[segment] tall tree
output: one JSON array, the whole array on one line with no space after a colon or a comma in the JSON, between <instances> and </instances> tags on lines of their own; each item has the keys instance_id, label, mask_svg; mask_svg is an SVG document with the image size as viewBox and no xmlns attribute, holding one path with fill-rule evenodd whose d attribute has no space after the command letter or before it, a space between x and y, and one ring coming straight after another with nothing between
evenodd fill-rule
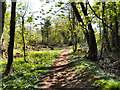
<instances>
[{"instance_id":1,"label":"tall tree","mask_svg":"<svg viewBox=\"0 0 120 90\"><path fill-rule=\"evenodd\" d=\"M114 8L115 18L114 16L115 23L114 27L115 35L115 46L116 50L118 50L120 43L119 45L120 42L119 41L118 30L119 32L118 19L118 15L116 7L117 7L116 4L116 2L112 3L114 4Z\"/></svg>"},{"instance_id":2,"label":"tall tree","mask_svg":"<svg viewBox=\"0 0 120 90\"><path fill-rule=\"evenodd\" d=\"M24 33L25 29L24 24L24 16L26 15L23 15L22 18L22 33L23 45L24 57L24 61L27 62L26 60L26 56L25 45L25 40Z\"/></svg>"},{"instance_id":3,"label":"tall tree","mask_svg":"<svg viewBox=\"0 0 120 90\"><path fill-rule=\"evenodd\" d=\"M4 21L6 9L6 2L2 2L2 31L3 33Z\"/></svg>"},{"instance_id":4,"label":"tall tree","mask_svg":"<svg viewBox=\"0 0 120 90\"><path fill-rule=\"evenodd\" d=\"M25 11L23 15L22 17L21 15L22 21L22 32L23 44L24 57L24 61L27 62L26 60L26 56L25 43L25 38L24 33L25 29L24 22L25 20L24 19L28 8L28 4L26 8L25 7Z\"/></svg>"},{"instance_id":5,"label":"tall tree","mask_svg":"<svg viewBox=\"0 0 120 90\"><path fill-rule=\"evenodd\" d=\"M0 33L0 40L3 32L4 22L4 21L6 9L6 2L1 2L0 0L0 7L1 9L0 10L2 14L0 15L2 15L0 19L2 20L0 22L2 23L1 26L3 27L0 27L1 28ZM2 49L1 48L2 45L3 47L3 40L2 38L2 43L0 43L0 54Z\"/></svg>"},{"instance_id":6,"label":"tall tree","mask_svg":"<svg viewBox=\"0 0 120 90\"><path fill-rule=\"evenodd\" d=\"M84 28L85 25L82 19L80 14L79 13L77 8L76 7L75 3L73 3L75 2L71 3L71 5L76 16L78 21L79 21L80 24L83 29L84 30L82 30L85 35L88 45L89 45L89 35L87 30L85 26Z\"/></svg>"},{"instance_id":7,"label":"tall tree","mask_svg":"<svg viewBox=\"0 0 120 90\"><path fill-rule=\"evenodd\" d=\"M27 62L26 59L26 53L25 46L26 48L25 37L24 33L25 31L25 25L24 27L25 21L25 16L27 12L28 8L28 3L27 5L25 1L23 6L23 2L19 2L21 3L18 5L18 10L20 10L20 13L18 12L17 16L18 14L20 21L21 19L22 27L21 29L22 33L22 37L23 45L24 57L24 61ZM31 17L29 17L27 21L30 22L31 22ZM20 7L19 8L19 6L20 6Z\"/></svg>"},{"instance_id":8,"label":"tall tree","mask_svg":"<svg viewBox=\"0 0 120 90\"><path fill-rule=\"evenodd\" d=\"M43 36L42 35L43 39L44 44L48 45L49 44L49 40L50 28L51 25L50 20L46 20L45 23L44 27L43 28L42 34Z\"/></svg>"},{"instance_id":9,"label":"tall tree","mask_svg":"<svg viewBox=\"0 0 120 90\"><path fill-rule=\"evenodd\" d=\"M3 31L4 23L5 14L6 10L6 2L1 2L0 0L0 8L1 6L0 10L2 14L1 13L2 17L1 15L1 21L2 25L1 23L2 27L0 35L0 39Z\"/></svg>"},{"instance_id":10,"label":"tall tree","mask_svg":"<svg viewBox=\"0 0 120 90\"><path fill-rule=\"evenodd\" d=\"M1 42L2 30L2 14L0 14L0 58L2 55L2 50L1 47L2 49L1 45L2 46ZM0 13L2 13L2 2L0 0Z\"/></svg>"},{"instance_id":11,"label":"tall tree","mask_svg":"<svg viewBox=\"0 0 120 90\"><path fill-rule=\"evenodd\" d=\"M91 60L94 59L92 60L97 60L97 45L95 36L94 31L92 27L92 25L88 15L87 10L85 7L83 2L80 3L80 4L82 8L83 13L86 19L88 19L87 25L88 25L89 39L89 56L88 56Z\"/></svg>"},{"instance_id":12,"label":"tall tree","mask_svg":"<svg viewBox=\"0 0 120 90\"><path fill-rule=\"evenodd\" d=\"M91 22L87 13L87 9L85 7L83 2L80 3L80 4L82 8L83 13L86 19L87 17L88 21L88 24L87 22L88 26L88 32L84 25L84 23L76 7L74 2L70 4L72 5L70 6L72 6L76 16L79 22L82 23L82 27L85 29L84 32L85 35L88 43L89 49L89 53L88 57L92 60L97 60L97 46L95 37L93 28L92 27Z\"/></svg>"},{"instance_id":13,"label":"tall tree","mask_svg":"<svg viewBox=\"0 0 120 90\"><path fill-rule=\"evenodd\" d=\"M105 44L104 46L106 46L105 50L106 49L109 51L111 51L110 45L108 37L108 33L105 23L106 23L105 12L105 2L103 2L102 5L103 10L102 14L102 18L103 30L103 35L104 39L103 37Z\"/></svg>"},{"instance_id":14,"label":"tall tree","mask_svg":"<svg viewBox=\"0 0 120 90\"><path fill-rule=\"evenodd\" d=\"M16 10L16 2L12 2L11 13L11 20L10 25L11 23L10 28L10 38L8 50L8 61L6 69L4 73L2 74L4 75L8 75L10 71L13 60L13 54L14 42L15 28L15 24Z\"/></svg>"},{"instance_id":15,"label":"tall tree","mask_svg":"<svg viewBox=\"0 0 120 90\"><path fill-rule=\"evenodd\" d=\"M72 13L72 26L71 24L72 30L71 31L73 44L73 51L76 52L77 50L77 36L76 29L75 24L76 26L75 18L76 20L75 15L75 13L72 11L71 15Z\"/></svg>"}]
</instances>

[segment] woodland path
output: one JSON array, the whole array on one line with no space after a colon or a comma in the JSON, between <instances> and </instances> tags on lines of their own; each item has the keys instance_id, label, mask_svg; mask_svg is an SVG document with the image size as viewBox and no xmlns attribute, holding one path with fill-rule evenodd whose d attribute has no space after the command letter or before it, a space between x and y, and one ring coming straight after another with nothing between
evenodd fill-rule
<instances>
[{"instance_id":1,"label":"woodland path","mask_svg":"<svg viewBox=\"0 0 120 90\"><path fill-rule=\"evenodd\" d=\"M73 64L68 63L67 59L68 57L68 53L70 50L70 48L68 47L65 49L66 50L61 53L60 54L56 59L56 60L53 66L52 65L52 69L47 73L46 78L44 81L43 83L42 81L42 86L39 86L39 88L48 88L52 90L52 89L59 88L72 88L76 87L77 84L79 84L79 80L77 80L77 77L75 75L74 70L72 70L72 68Z\"/></svg>"},{"instance_id":2,"label":"woodland path","mask_svg":"<svg viewBox=\"0 0 120 90\"><path fill-rule=\"evenodd\" d=\"M41 83L43 84L38 85L38 88L42 89L53 90L60 90L65 88L73 90L82 90L97 89L97 90L101 88L99 87L97 87L97 88L93 86L94 82L99 78L95 77L93 76L95 75L92 75L88 72L86 71L80 73L80 74L75 73L75 69L73 69L74 65L75 67L74 62L69 63L67 60L68 58L68 54L70 50L70 48L68 47L66 47L65 51L64 51L61 53L60 54L56 59L56 60L51 69L52 70L49 70L43 82Z\"/></svg>"}]
</instances>

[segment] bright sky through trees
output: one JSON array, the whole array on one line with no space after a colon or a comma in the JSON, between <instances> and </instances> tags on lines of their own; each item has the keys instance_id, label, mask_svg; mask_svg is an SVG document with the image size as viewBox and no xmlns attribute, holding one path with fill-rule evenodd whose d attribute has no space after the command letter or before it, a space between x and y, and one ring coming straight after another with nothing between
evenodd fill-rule
<instances>
[{"instance_id":1,"label":"bright sky through trees","mask_svg":"<svg viewBox=\"0 0 120 90\"><path fill-rule=\"evenodd\" d=\"M53 10L52 13L55 13L53 11L55 11L59 10L61 8L59 7L55 7L55 5L57 2L58 1L53 2L55 1L52 1L48 3L46 3L46 0L41 1L43 0L17 0L17 2L21 2L19 1L24 2L29 2L29 11L32 12L36 12L34 14L34 18L37 18L37 16L41 16L43 18L50 17L48 16L53 16L54 19L55 15L54 16L50 14L48 14L42 15L40 12L41 9L45 10L43 11L44 13L49 12L49 11L52 6L53 9L51 10ZM40 22L44 23L44 21L39 19L38 17L38 20L34 20L34 23L37 24L37 28L41 28L41 26L40 24L39 26ZM11 0L7 0L7 3L10 4L11 4ZM92 5L94 1L95 0L91 0L93 1L90 1L91 6ZM69 0L63 0L62 1L66 2ZM28 24L25 25L30 26L29 22ZM27 16L29 16L28 12L26 15ZM61 12L59 11L57 14L58 14ZM95 27L96 27L96 25L92 26ZM10 8L9 9L10 11Z\"/></svg>"}]
</instances>

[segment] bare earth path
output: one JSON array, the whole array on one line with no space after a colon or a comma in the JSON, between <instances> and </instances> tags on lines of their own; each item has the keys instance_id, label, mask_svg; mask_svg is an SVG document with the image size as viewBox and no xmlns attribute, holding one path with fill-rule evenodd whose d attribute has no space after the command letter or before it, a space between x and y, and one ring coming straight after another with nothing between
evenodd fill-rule
<instances>
[{"instance_id":1,"label":"bare earth path","mask_svg":"<svg viewBox=\"0 0 120 90\"><path fill-rule=\"evenodd\" d=\"M68 56L68 51L69 53L70 49L68 46L57 58L53 66L52 65L52 70L49 71L46 77L46 78L42 84L43 85L38 87L41 88L50 88L48 89L52 88L50 89L57 88L73 88L77 86L73 86L79 84L79 82L76 77L74 71L72 69L72 64L69 64L67 60Z\"/></svg>"}]
</instances>

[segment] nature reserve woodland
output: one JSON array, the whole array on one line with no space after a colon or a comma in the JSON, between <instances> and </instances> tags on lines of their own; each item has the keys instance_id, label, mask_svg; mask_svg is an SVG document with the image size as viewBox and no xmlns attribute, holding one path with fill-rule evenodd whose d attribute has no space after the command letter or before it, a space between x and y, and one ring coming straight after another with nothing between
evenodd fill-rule
<instances>
[{"instance_id":1,"label":"nature reserve woodland","mask_svg":"<svg viewBox=\"0 0 120 90\"><path fill-rule=\"evenodd\" d=\"M58 90L62 88L73 89L111 89L120 90L120 0L117 0L113 2L108 0L100 2L101 1L93 1L87 0L82 2L82 1L77 0L74 2L69 1L58 2L42 0L26 0L8 1L0 0L0 39L1 37L0 46L0 67L1 65L0 73L0 86L1 90L23 90L50 89L54 89Z\"/></svg>"}]
</instances>

